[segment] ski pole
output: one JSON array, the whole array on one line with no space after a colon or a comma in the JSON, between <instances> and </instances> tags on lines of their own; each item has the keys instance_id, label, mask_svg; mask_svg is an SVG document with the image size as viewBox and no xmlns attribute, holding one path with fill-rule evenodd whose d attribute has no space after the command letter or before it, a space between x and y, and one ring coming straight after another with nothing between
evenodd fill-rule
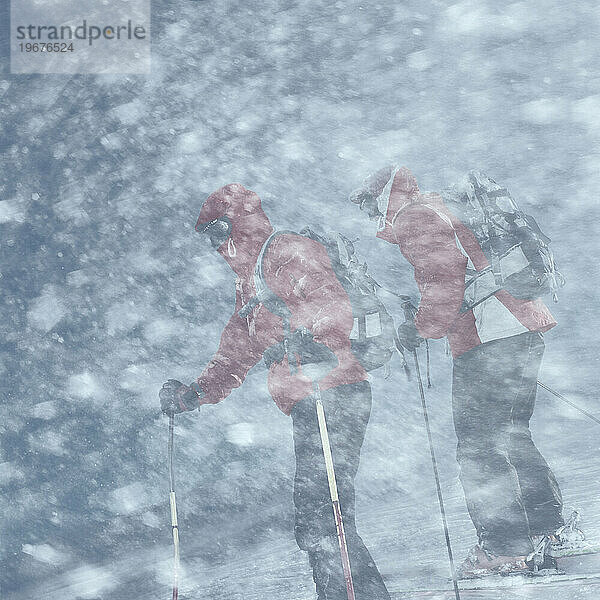
<instances>
[{"instance_id":1,"label":"ski pole","mask_svg":"<svg viewBox=\"0 0 600 600\"><path fill-rule=\"evenodd\" d=\"M449 534L443 497L440 482L438 469L435 454L426 401L423 384L420 371L417 353L415 348L413 355L424 417L435 480L436 484L438 499L445 537L453 584L456 600L460 600L460 595Z\"/></svg>"},{"instance_id":2,"label":"ski pole","mask_svg":"<svg viewBox=\"0 0 600 600\"><path fill-rule=\"evenodd\" d=\"M317 414L320 433L331 498L335 521L344 577L345 581L348 600L355 600L354 588L347 546L343 524L341 509L338 494L333 461L330 442L329 440L325 415L319 386L316 380L314 384Z\"/></svg>"},{"instance_id":3,"label":"ski pole","mask_svg":"<svg viewBox=\"0 0 600 600\"><path fill-rule=\"evenodd\" d=\"M170 490L170 507L172 532L174 547L174 576L172 596L172 600L178 600L178 583L180 556L179 549L179 539L177 513L176 500L174 485L173 456L174 419L174 414L169 414L169 437L168 448L169 468Z\"/></svg>"},{"instance_id":4,"label":"ski pole","mask_svg":"<svg viewBox=\"0 0 600 600\"><path fill-rule=\"evenodd\" d=\"M537 385L549 392L553 395L582 413L592 420L598 424L600 424L600 419L599 419L585 410L583 409L573 402L569 400L562 395L543 383L538 380Z\"/></svg>"}]
</instances>

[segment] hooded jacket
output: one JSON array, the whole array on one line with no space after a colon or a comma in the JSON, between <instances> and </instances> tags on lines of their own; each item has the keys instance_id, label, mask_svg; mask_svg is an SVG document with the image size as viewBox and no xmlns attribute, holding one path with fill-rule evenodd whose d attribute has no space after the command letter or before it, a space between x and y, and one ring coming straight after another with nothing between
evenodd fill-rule
<instances>
[{"instance_id":1,"label":"hooded jacket","mask_svg":"<svg viewBox=\"0 0 600 600\"><path fill-rule=\"evenodd\" d=\"M418 332L423 338L440 338L447 336L454 358L484 342L520 334L527 331L547 331L557 323L542 300L518 300L502 289L474 308L464 313L460 313L465 291L465 276L467 265L479 271L490 265L475 236L445 205L440 195L431 193L421 195L415 177L405 167L391 169L386 185L381 190L380 205L385 207L385 222L376 236L397 246L414 268L414 276L421 294L421 299L415 321Z\"/></svg>"},{"instance_id":2,"label":"hooded jacket","mask_svg":"<svg viewBox=\"0 0 600 600\"><path fill-rule=\"evenodd\" d=\"M227 397L233 389L241 385L250 369L260 361L265 350L284 339L283 321L259 303L247 318L241 318L237 313L256 293L254 281L254 268L263 245L274 230L262 208L259 196L238 184L230 184L211 194L202 207L196 229L216 218L227 216L232 224L230 237L217 250L236 274L236 300L234 313L223 330L217 352L197 380L206 395L200 403L216 403ZM303 326L313 333L314 340L327 346L337 357L339 364L320 383L320 388L324 390L344 384L356 383L367 379L367 374L352 353L349 336L353 325L352 309L349 298L335 275L326 249L316 241L294 234L282 234L273 239L264 255L263 269L266 282L271 290L284 301L291 313L290 323L292 331ZM269 370L268 383L269 390L278 407L288 416L295 403L312 393L312 382L302 374L301 368L291 373L287 355L281 363L274 363Z\"/></svg>"}]
</instances>

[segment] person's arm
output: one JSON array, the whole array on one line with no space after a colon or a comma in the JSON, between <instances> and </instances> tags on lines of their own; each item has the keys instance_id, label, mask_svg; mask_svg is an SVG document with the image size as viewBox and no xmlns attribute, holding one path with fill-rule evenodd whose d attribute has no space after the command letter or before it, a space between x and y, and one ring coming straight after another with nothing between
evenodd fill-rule
<instances>
[{"instance_id":1,"label":"person's arm","mask_svg":"<svg viewBox=\"0 0 600 600\"><path fill-rule=\"evenodd\" d=\"M463 301L465 273L467 259L458 249L453 228L432 210L421 205L415 205L406 209L398 216L394 228L395 238L403 254L414 268L415 279L421 293L421 299L415 320L415 324L419 334L424 338L441 338L445 336L458 315Z\"/></svg>"},{"instance_id":2,"label":"person's arm","mask_svg":"<svg viewBox=\"0 0 600 600\"><path fill-rule=\"evenodd\" d=\"M218 403L229 395L231 391L241 385L250 369L261 360L263 349L258 347L256 336L250 336L246 319L239 316L238 311L242 305L239 292L237 295L235 312L223 330L218 350L196 381L205 394L199 401L199 404Z\"/></svg>"}]
</instances>

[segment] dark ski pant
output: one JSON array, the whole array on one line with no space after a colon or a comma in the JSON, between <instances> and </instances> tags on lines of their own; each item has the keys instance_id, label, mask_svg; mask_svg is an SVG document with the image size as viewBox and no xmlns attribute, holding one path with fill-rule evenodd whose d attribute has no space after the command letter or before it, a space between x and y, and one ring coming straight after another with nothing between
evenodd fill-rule
<instances>
[{"instance_id":1,"label":"dark ski pant","mask_svg":"<svg viewBox=\"0 0 600 600\"><path fill-rule=\"evenodd\" d=\"M543 336L535 331L481 344L455 359L453 378L453 407L454 423L458 441L457 458L468 509L483 548L496 555L522 556L532 551L531 535L551 533L563 524L561 492L554 475L532 440L529 424L534 409L537 378L544 350Z\"/></svg>"},{"instance_id":2,"label":"dark ski pant","mask_svg":"<svg viewBox=\"0 0 600 600\"><path fill-rule=\"evenodd\" d=\"M300 548L307 551L319 600L348 600L321 442L314 397L308 397L297 403L292 412L296 467L294 487L295 521L295 537ZM356 530L354 480L358 469L360 454L371 410L371 391L369 383L365 382L344 385L321 392L327 423L343 520L355 590L356 600L389 600L389 596L380 574L368 550Z\"/></svg>"}]
</instances>

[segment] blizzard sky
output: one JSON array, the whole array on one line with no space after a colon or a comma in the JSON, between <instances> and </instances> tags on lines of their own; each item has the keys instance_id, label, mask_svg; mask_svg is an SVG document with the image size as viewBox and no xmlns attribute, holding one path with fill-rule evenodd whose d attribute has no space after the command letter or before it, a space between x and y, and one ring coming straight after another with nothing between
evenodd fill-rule
<instances>
[{"instance_id":1,"label":"blizzard sky","mask_svg":"<svg viewBox=\"0 0 600 600\"><path fill-rule=\"evenodd\" d=\"M600 108L598 10L596 2L534 2L330 2L323 0L245 2L154 0L152 75L10 76L5 55L0 80L0 516L0 585L7 598L155 598L169 594L170 537L166 451L167 422L159 413L157 390L168 377L192 381L211 357L234 302L234 275L192 232L206 193L234 181L256 191L276 228L295 229L311 222L360 240L355 245L379 281L397 292L416 294L411 270L394 247L371 238L372 230L346 196L370 172L392 161L410 167L423 190L440 190L471 168L482 170L506 186L552 239L556 260L568 282L552 310L560 325L549 334L541 379L598 415L598 217ZM258 365L241 388L221 404L178 419L176 463L186 598L311 598L312 584L306 561L293 542L291 421L279 412L267 394L264 368ZM386 577L443 585L448 573L415 381L406 381L396 362L390 380L373 373L374 408L357 483L359 528ZM533 427L536 440L560 479L567 506L581 506L589 530L598 532L599 426L540 391ZM441 342L433 345L432 418L458 560L475 541L457 478L450 410L450 366Z\"/></svg>"}]
</instances>

